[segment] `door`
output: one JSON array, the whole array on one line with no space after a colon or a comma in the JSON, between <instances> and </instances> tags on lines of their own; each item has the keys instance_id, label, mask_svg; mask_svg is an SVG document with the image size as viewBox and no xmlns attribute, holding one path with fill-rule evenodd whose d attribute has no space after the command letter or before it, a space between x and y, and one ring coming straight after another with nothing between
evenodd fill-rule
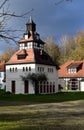
<instances>
[{"instance_id":1,"label":"door","mask_svg":"<svg viewBox=\"0 0 84 130\"><path fill-rule=\"evenodd\" d=\"M24 85L24 93L28 93L29 90L28 85L29 84L27 80L25 80Z\"/></svg>"},{"instance_id":2,"label":"door","mask_svg":"<svg viewBox=\"0 0 84 130\"><path fill-rule=\"evenodd\" d=\"M15 81L12 81L11 86L11 92L15 94Z\"/></svg>"},{"instance_id":3,"label":"door","mask_svg":"<svg viewBox=\"0 0 84 130\"><path fill-rule=\"evenodd\" d=\"M84 91L84 82L81 82L80 86L80 90L83 91Z\"/></svg>"}]
</instances>

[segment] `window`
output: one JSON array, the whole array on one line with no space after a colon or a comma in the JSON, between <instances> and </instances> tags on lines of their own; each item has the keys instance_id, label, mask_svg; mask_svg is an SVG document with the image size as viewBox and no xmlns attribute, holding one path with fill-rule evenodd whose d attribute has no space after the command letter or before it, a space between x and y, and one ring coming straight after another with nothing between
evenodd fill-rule
<instances>
[{"instance_id":1,"label":"window","mask_svg":"<svg viewBox=\"0 0 84 130\"><path fill-rule=\"evenodd\" d=\"M29 71L31 71L31 67L29 67Z\"/></svg>"},{"instance_id":2,"label":"window","mask_svg":"<svg viewBox=\"0 0 84 130\"><path fill-rule=\"evenodd\" d=\"M75 79L72 79L68 81L68 89L71 90L75 90L79 89L79 81Z\"/></svg>"},{"instance_id":3,"label":"window","mask_svg":"<svg viewBox=\"0 0 84 130\"><path fill-rule=\"evenodd\" d=\"M25 43L24 46L27 47L27 43Z\"/></svg>"},{"instance_id":4,"label":"window","mask_svg":"<svg viewBox=\"0 0 84 130\"><path fill-rule=\"evenodd\" d=\"M23 71L25 71L25 67L23 67Z\"/></svg>"},{"instance_id":5,"label":"window","mask_svg":"<svg viewBox=\"0 0 84 130\"><path fill-rule=\"evenodd\" d=\"M52 82L50 82L50 94L52 91Z\"/></svg>"},{"instance_id":6,"label":"window","mask_svg":"<svg viewBox=\"0 0 84 130\"><path fill-rule=\"evenodd\" d=\"M51 72L53 72L53 68L52 67Z\"/></svg>"},{"instance_id":7,"label":"window","mask_svg":"<svg viewBox=\"0 0 84 130\"><path fill-rule=\"evenodd\" d=\"M11 73L11 69L10 67L10 71Z\"/></svg>"},{"instance_id":8,"label":"window","mask_svg":"<svg viewBox=\"0 0 84 130\"><path fill-rule=\"evenodd\" d=\"M38 68L38 73L39 71L39 66Z\"/></svg>"},{"instance_id":9,"label":"window","mask_svg":"<svg viewBox=\"0 0 84 130\"><path fill-rule=\"evenodd\" d=\"M38 67L38 72L44 72L44 67Z\"/></svg>"},{"instance_id":10,"label":"window","mask_svg":"<svg viewBox=\"0 0 84 130\"><path fill-rule=\"evenodd\" d=\"M2 76L0 71L0 78Z\"/></svg>"},{"instance_id":11,"label":"window","mask_svg":"<svg viewBox=\"0 0 84 130\"><path fill-rule=\"evenodd\" d=\"M53 84L53 92L55 92L55 81Z\"/></svg>"},{"instance_id":12,"label":"window","mask_svg":"<svg viewBox=\"0 0 84 130\"><path fill-rule=\"evenodd\" d=\"M21 55L17 55L18 60L25 59L27 55L28 54L19 54Z\"/></svg>"},{"instance_id":13,"label":"window","mask_svg":"<svg viewBox=\"0 0 84 130\"><path fill-rule=\"evenodd\" d=\"M17 72L17 67L13 68L15 67L11 68L8 70L11 72Z\"/></svg>"},{"instance_id":14,"label":"window","mask_svg":"<svg viewBox=\"0 0 84 130\"><path fill-rule=\"evenodd\" d=\"M67 72L70 73L75 73L81 69L82 67L82 62L72 62L71 64L67 66Z\"/></svg>"},{"instance_id":15,"label":"window","mask_svg":"<svg viewBox=\"0 0 84 130\"><path fill-rule=\"evenodd\" d=\"M23 72L26 71L31 71L31 67L27 68L29 67L23 67Z\"/></svg>"},{"instance_id":16,"label":"window","mask_svg":"<svg viewBox=\"0 0 84 130\"><path fill-rule=\"evenodd\" d=\"M17 72L17 66L15 69L15 72Z\"/></svg>"},{"instance_id":17,"label":"window","mask_svg":"<svg viewBox=\"0 0 84 130\"><path fill-rule=\"evenodd\" d=\"M14 68L12 69L13 71L14 73Z\"/></svg>"},{"instance_id":18,"label":"window","mask_svg":"<svg viewBox=\"0 0 84 130\"><path fill-rule=\"evenodd\" d=\"M47 93L49 93L49 82L47 82Z\"/></svg>"},{"instance_id":19,"label":"window","mask_svg":"<svg viewBox=\"0 0 84 130\"><path fill-rule=\"evenodd\" d=\"M26 67L26 71L28 71L28 67Z\"/></svg>"},{"instance_id":20,"label":"window","mask_svg":"<svg viewBox=\"0 0 84 130\"><path fill-rule=\"evenodd\" d=\"M53 73L53 68L48 68L48 72Z\"/></svg>"},{"instance_id":21,"label":"window","mask_svg":"<svg viewBox=\"0 0 84 130\"><path fill-rule=\"evenodd\" d=\"M69 68L68 71L68 73L76 73L77 71L77 69L75 68Z\"/></svg>"}]
</instances>

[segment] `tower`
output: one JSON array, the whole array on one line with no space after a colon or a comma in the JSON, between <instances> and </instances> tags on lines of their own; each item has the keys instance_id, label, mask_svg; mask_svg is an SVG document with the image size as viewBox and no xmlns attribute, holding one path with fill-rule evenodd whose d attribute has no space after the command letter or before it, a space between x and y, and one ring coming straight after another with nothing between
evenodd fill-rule
<instances>
[{"instance_id":1,"label":"tower","mask_svg":"<svg viewBox=\"0 0 84 130\"><path fill-rule=\"evenodd\" d=\"M40 35L36 32L36 25L33 21L31 17L30 18L27 24L26 25L26 31L23 36L23 37L19 42L20 50L24 49L35 48L43 50L44 48L44 46L45 42L44 42L40 39Z\"/></svg>"}]
</instances>

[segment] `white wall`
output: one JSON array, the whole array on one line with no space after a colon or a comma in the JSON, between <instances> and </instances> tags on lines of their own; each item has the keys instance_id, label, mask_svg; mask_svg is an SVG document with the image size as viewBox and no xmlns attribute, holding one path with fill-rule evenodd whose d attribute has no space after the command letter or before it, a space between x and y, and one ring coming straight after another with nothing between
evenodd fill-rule
<instances>
[{"instance_id":1,"label":"white wall","mask_svg":"<svg viewBox=\"0 0 84 130\"><path fill-rule=\"evenodd\" d=\"M4 72L0 72L0 89L4 89L5 85L4 81L3 83L4 76Z\"/></svg>"},{"instance_id":2,"label":"white wall","mask_svg":"<svg viewBox=\"0 0 84 130\"><path fill-rule=\"evenodd\" d=\"M62 90L66 90L66 84L64 78L59 78L58 80L58 84L62 86L61 87L64 89Z\"/></svg>"},{"instance_id":3,"label":"white wall","mask_svg":"<svg viewBox=\"0 0 84 130\"><path fill-rule=\"evenodd\" d=\"M33 64L18 64L16 65L6 65L6 91L10 91L11 93L11 81L13 81L13 79L16 83L16 92L15 92L16 94L21 93L23 94L24 92L24 83L21 78L21 76L25 76L30 73L43 73L39 71L38 72L38 67L41 67L42 68L43 66L44 70L44 71L42 72L46 74L48 78L48 82L51 82L55 84L55 91L58 92L58 72L55 66L44 65L36 64L37 65ZM30 83L29 81L29 93L31 94L35 93L34 86L31 81ZM27 70L29 71L24 71L23 73L23 66L24 68L29 67L27 68L31 67L31 71ZM11 69L14 68L14 70L17 66L17 71L11 72L10 71L10 67ZM48 68L52 69L53 70L52 72L48 72Z\"/></svg>"},{"instance_id":4,"label":"white wall","mask_svg":"<svg viewBox=\"0 0 84 130\"><path fill-rule=\"evenodd\" d=\"M24 83L21 78L21 76L26 76L28 74L33 72L34 74L35 72L35 64L20 64L16 65L6 65L6 91L10 91L11 93L11 81L13 81L13 79L16 83L16 91L17 95L18 93L22 93L23 95L24 91ZM30 81L29 86L29 93L34 93L33 85ZM11 72L10 73L10 68L16 68L17 66L17 71ZM24 68L29 67L27 68L31 67L31 71L28 70L27 72L26 69L23 73L23 66Z\"/></svg>"},{"instance_id":5,"label":"white wall","mask_svg":"<svg viewBox=\"0 0 84 130\"><path fill-rule=\"evenodd\" d=\"M56 69L56 66L50 66L50 65L40 65L40 64L36 64L36 69L35 70L36 70L36 73L40 73L38 70L38 67L43 67L44 68L44 72L43 73L45 73L47 75L48 78L48 82L52 82L52 83L55 83L55 86L57 86L55 87L55 91L58 92L58 70ZM53 72L48 72L48 68L53 69ZM42 72L41 73L42 73Z\"/></svg>"},{"instance_id":6,"label":"white wall","mask_svg":"<svg viewBox=\"0 0 84 130\"><path fill-rule=\"evenodd\" d=\"M81 81L80 84L80 91L84 91L84 81Z\"/></svg>"}]
</instances>

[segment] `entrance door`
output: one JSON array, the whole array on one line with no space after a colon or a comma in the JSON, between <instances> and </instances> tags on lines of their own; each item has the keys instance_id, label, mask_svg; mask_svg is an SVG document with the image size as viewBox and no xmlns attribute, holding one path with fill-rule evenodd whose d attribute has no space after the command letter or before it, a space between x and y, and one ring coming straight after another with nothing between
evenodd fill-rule
<instances>
[{"instance_id":1,"label":"entrance door","mask_svg":"<svg viewBox=\"0 0 84 130\"><path fill-rule=\"evenodd\" d=\"M84 82L81 82L80 89L82 91L84 91Z\"/></svg>"},{"instance_id":2,"label":"entrance door","mask_svg":"<svg viewBox=\"0 0 84 130\"><path fill-rule=\"evenodd\" d=\"M15 94L15 81L12 81L11 86L11 92Z\"/></svg>"},{"instance_id":3,"label":"entrance door","mask_svg":"<svg viewBox=\"0 0 84 130\"><path fill-rule=\"evenodd\" d=\"M24 93L28 93L29 89L28 86L28 82L29 81L25 80L24 85Z\"/></svg>"}]
</instances>

